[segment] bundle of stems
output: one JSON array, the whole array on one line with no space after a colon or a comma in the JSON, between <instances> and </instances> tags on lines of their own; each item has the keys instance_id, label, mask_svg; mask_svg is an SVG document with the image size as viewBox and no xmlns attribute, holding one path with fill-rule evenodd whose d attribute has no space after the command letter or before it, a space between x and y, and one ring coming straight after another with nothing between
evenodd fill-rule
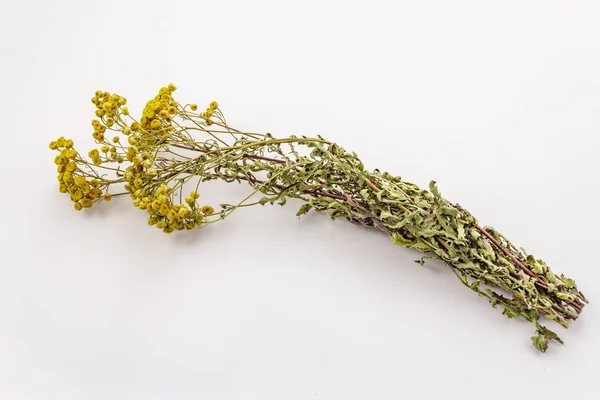
<instances>
[{"instance_id":1,"label":"bundle of stems","mask_svg":"<svg viewBox=\"0 0 600 400\"><path fill-rule=\"evenodd\" d=\"M74 149L72 140L62 137L50 143L50 148L59 152L55 159L58 170L59 191L69 194L77 211L121 195L129 195L134 206L148 213L148 224L169 233L203 227L222 220L241 207L279 203L283 206L290 197L304 201L296 215L314 211L328 213L332 219L344 218L357 225L378 229L390 237L392 243L422 252L421 264L428 258L439 259L448 266L464 285L490 301L494 308L501 306L507 318L522 317L536 326L532 340L535 347L545 353L551 340L563 343L556 333L539 323L542 316L566 328L579 316L588 301L572 279L554 273L546 263L516 246L494 228L481 226L467 210L444 199L433 180L426 190L386 172L366 169L357 155L322 137L291 136L277 139L268 133L244 132L230 127L216 102L212 102L206 110L199 112L196 104L180 104L172 97L176 86L169 84L147 103L139 120L131 117L124 97L98 90L92 98L97 118L92 121L94 141L101 147L89 151L86 157ZM198 201L203 183L213 180L246 183L250 188L248 195L236 204L221 204L219 211Z\"/></svg>"}]
</instances>

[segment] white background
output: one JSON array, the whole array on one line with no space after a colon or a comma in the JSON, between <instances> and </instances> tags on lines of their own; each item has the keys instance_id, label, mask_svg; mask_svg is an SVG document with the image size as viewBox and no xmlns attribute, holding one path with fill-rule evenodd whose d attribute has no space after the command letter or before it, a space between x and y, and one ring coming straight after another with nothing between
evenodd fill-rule
<instances>
[{"instance_id":1,"label":"white background","mask_svg":"<svg viewBox=\"0 0 600 400\"><path fill-rule=\"evenodd\" d=\"M0 277L0 399L392 399L447 398L526 399L598 398L600 269L599 254L600 4L596 1L264 1L2 1L1 46L2 213ZM217 99L232 126L280 135L319 133L360 154L369 168L382 168L425 187L434 178L445 197L466 207L485 225L491 225L551 265L555 271L573 277L592 302L568 331L555 327L565 342L540 355L531 345L532 325L507 318L465 287L441 264L431 261L421 268L413 262L419 254L391 245L385 235L318 215L295 218L298 204L244 209L208 229L168 236L146 226L146 216L123 199L77 214L66 196L58 193L50 141L63 134L83 148L91 145L92 93L98 88L126 96L135 114L162 85L175 82L179 101L204 104ZM215 186L201 196L214 204L246 193L244 186Z\"/></svg>"}]
</instances>

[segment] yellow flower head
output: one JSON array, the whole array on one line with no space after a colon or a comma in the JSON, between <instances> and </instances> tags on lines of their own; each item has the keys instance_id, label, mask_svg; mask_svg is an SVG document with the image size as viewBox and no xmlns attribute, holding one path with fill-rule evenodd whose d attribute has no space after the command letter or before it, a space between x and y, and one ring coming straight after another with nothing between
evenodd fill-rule
<instances>
[{"instance_id":1,"label":"yellow flower head","mask_svg":"<svg viewBox=\"0 0 600 400\"><path fill-rule=\"evenodd\" d=\"M206 215L210 215L214 213L214 209L211 206L207 205L202 208L202 213Z\"/></svg>"},{"instance_id":2,"label":"yellow flower head","mask_svg":"<svg viewBox=\"0 0 600 400\"><path fill-rule=\"evenodd\" d=\"M170 210L169 207L165 204L161 204L160 207L159 212L163 215L167 216Z\"/></svg>"},{"instance_id":3,"label":"yellow flower head","mask_svg":"<svg viewBox=\"0 0 600 400\"><path fill-rule=\"evenodd\" d=\"M159 129L161 125L161 124L160 120L156 119L155 119L151 121L150 127L153 129Z\"/></svg>"},{"instance_id":4,"label":"yellow flower head","mask_svg":"<svg viewBox=\"0 0 600 400\"><path fill-rule=\"evenodd\" d=\"M171 220L173 220L177 218L178 217L178 213L174 210L172 209L168 211L167 217Z\"/></svg>"},{"instance_id":5,"label":"yellow flower head","mask_svg":"<svg viewBox=\"0 0 600 400\"><path fill-rule=\"evenodd\" d=\"M74 209L78 211L80 211L82 208L82 204L78 202L75 202L74 205Z\"/></svg>"},{"instance_id":6,"label":"yellow flower head","mask_svg":"<svg viewBox=\"0 0 600 400\"><path fill-rule=\"evenodd\" d=\"M216 110L218 107L218 103L216 101L212 101L209 106L210 109L212 110Z\"/></svg>"},{"instance_id":7,"label":"yellow flower head","mask_svg":"<svg viewBox=\"0 0 600 400\"><path fill-rule=\"evenodd\" d=\"M74 178L74 182L77 186L81 186L85 185L87 181L86 181L85 177L81 176L75 176Z\"/></svg>"},{"instance_id":8,"label":"yellow flower head","mask_svg":"<svg viewBox=\"0 0 600 400\"><path fill-rule=\"evenodd\" d=\"M192 104L191 103L190 108L192 111L196 111L198 108L197 104Z\"/></svg>"}]
</instances>

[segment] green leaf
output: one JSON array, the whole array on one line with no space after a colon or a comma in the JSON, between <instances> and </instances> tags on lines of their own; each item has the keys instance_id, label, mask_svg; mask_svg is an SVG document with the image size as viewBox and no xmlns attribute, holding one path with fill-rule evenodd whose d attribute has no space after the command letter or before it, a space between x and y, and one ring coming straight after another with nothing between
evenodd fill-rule
<instances>
[{"instance_id":1,"label":"green leaf","mask_svg":"<svg viewBox=\"0 0 600 400\"><path fill-rule=\"evenodd\" d=\"M568 278L561 274L560 279L564 284L564 285L568 287L572 287L576 288L576 282L572 279Z\"/></svg>"},{"instance_id":2,"label":"green leaf","mask_svg":"<svg viewBox=\"0 0 600 400\"><path fill-rule=\"evenodd\" d=\"M465 233L464 225L460 222L458 222L457 231L457 236L459 240L464 240L466 236Z\"/></svg>"},{"instance_id":3,"label":"green leaf","mask_svg":"<svg viewBox=\"0 0 600 400\"><path fill-rule=\"evenodd\" d=\"M399 245L405 247L411 247L414 245L415 241L407 238L398 232L394 232L396 233L392 233L390 237L393 244L395 245Z\"/></svg>"},{"instance_id":4,"label":"green leaf","mask_svg":"<svg viewBox=\"0 0 600 400\"><path fill-rule=\"evenodd\" d=\"M541 274L543 272L542 267L542 266L536 263L536 265L535 263L531 269L532 272L536 274Z\"/></svg>"},{"instance_id":5,"label":"green leaf","mask_svg":"<svg viewBox=\"0 0 600 400\"><path fill-rule=\"evenodd\" d=\"M302 205L296 214L298 216L300 216L308 213L308 212L312 207L312 205L310 204L306 204Z\"/></svg>"},{"instance_id":6,"label":"green leaf","mask_svg":"<svg viewBox=\"0 0 600 400\"><path fill-rule=\"evenodd\" d=\"M509 318L515 318L521 315L520 314L520 313L510 308L506 307L505 307L503 312L502 314L507 316Z\"/></svg>"},{"instance_id":7,"label":"green leaf","mask_svg":"<svg viewBox=\"0 0 600 400\"><path fill-rule=\"evenodd\" d=\"M573 299L571 295L564 293L558 292L554 295L560 299L565 301L568 302L572 301Z\"/></svg>"},{"instance_id":8,"label":"green leaf","mask_svg":"<svg viewBox=\"0 0 600 400\"><path fill-rule=\"evenodd\" d=\"M548 341L546 337L543 335L539 334L537 335L531 337L531 338L535 347L540 351L544 353L547 350L548 346Z\"/></svg>"},{"instance_id":9,"label":"green leaf","mask_svg":"<svg viewBox=\"0 0 600 400\"><path fill-rule=\"evenodd\" d=\"M429 187L431 192L436 199L441 199L441 195L437 187L437 185L436 181L432 180L431 182L430 180Z\"/></svg>"}]
</instances>

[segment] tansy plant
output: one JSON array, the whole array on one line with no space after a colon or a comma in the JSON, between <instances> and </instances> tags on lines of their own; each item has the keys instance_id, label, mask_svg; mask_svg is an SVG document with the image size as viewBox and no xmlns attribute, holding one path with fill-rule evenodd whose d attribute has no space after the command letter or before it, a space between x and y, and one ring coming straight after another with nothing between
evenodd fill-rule
<instances>
[{"instance_id":1,"label":"tansy plant","mask_svg":"<svg viewBox=\"0 0 600 400\"><path fill-rule=\"evenodd\" d=\"M77 211L121 195L129 195L134 207L148 213L148 224L166 233L203 227L225 218L238 208L269 203L285 204L288 197L304 201L297 215L313 211L328 213L332 219L344 218L360 226L376 228L389 236L393 244L415 249L425 254L418 262L422 265L425 259L434 258L444 261L464 285L490 301L494 308L500 306L507 318L521 317L534 324L536 332L532 339L535 347L544 353L550 340L562 343L558 336L539 322L542 317L554 321L566 329L579 315L588 301L572 279L554 273L546 263L514 245L494 228L480 226L476 218L463 208L444 199L432 180L428 191L386 172L366 169L357 155L319 136L313 138L292 136L277 139L271 135L240 131L229 126L217 103L213 102L202 112L196 104L180 104L172 97L176 87L171 84L160 89L157 95L147 103L139 120L132 117L126 106L126 98L98 90L91 100L96 108L92 135L98 146L84 155L75 150L72 140L61 137L50 143L50 148L58 152L56 159L60 192L67 193ZM221 204L218 211L199 201L201 184L211 180L246 183L251 189L247 196L236 204Z\"/></svg>"}]
</instances>

